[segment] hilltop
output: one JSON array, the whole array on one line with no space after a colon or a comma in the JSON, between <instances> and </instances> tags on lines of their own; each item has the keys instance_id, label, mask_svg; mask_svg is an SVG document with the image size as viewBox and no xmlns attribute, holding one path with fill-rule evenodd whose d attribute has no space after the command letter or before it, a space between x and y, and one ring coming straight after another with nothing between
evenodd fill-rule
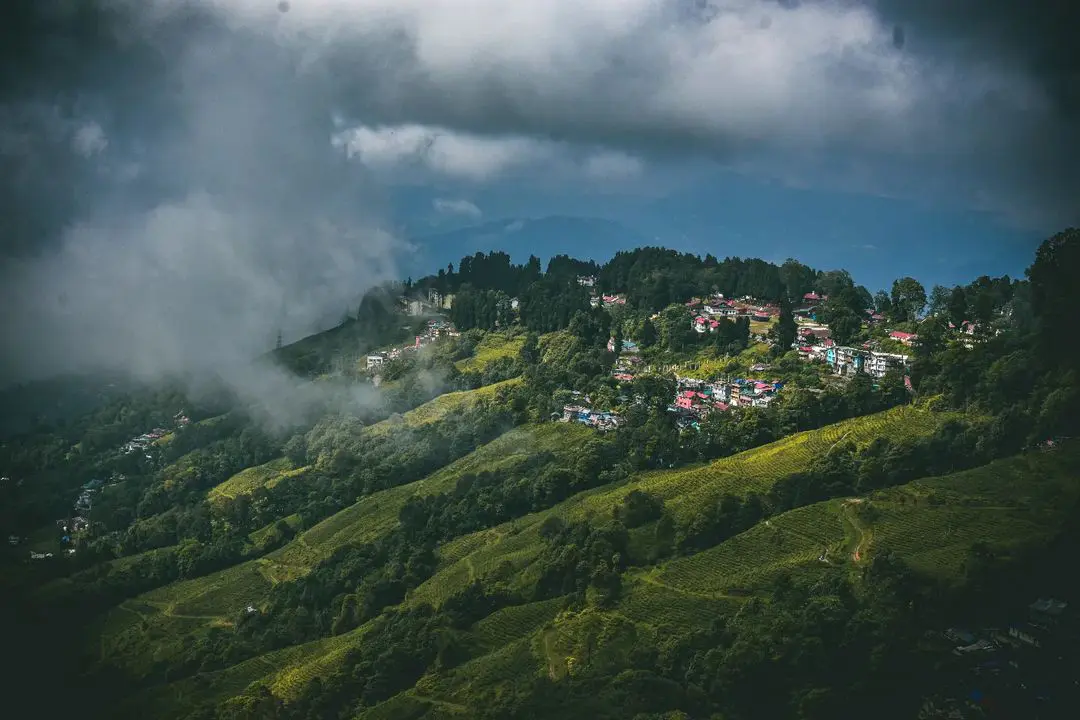
<instances>
[{"instance_id":1,"label":"hilltop","mask_svg":"<svg viewBox=\"0 0 1080 720\"><path fill-rule=\"evenodd\" d=\"M990 653L1003 671L978 674L977 692L1018 714L1070 706L1072 677L1051 659L1069 656L1077 587L1060 569L1080 525L1075 377L1059 346L1060 309L1077 292L1056 267L1068 235L1046 242L1024 282L990 278L930 294L907 277L876 297L843 272L642 248L600 263L564 256L514 265L507 253L477 253L434 275L373 290L340 326L262 357L328 397L284 429L260 424L259 415L227 394L196 399L175 388L116 398L70 425L48 427L4 446L5 580L19 603L20 625L5 630L27 652L25 687L51 661L87 713L107 707L116 717L206 718L791 718L904 717L943 709ZM1049 706L1027 691L1034 672L1055 695Z\"/></svg>"}]
</instances>

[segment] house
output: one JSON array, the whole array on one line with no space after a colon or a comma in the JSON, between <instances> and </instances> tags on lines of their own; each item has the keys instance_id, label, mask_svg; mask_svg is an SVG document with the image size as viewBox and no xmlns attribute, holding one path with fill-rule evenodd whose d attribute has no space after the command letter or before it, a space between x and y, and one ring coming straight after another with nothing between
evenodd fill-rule
<instances>
[{"instance_id":1,"label":"house","mask_svg":"<svg viewBox=\"0 0 1080 720\"><path fill-rule=\"evenodd\" d=\"M583 287L591 288L595 287L597 280L595 276L578 276L577 279L578 284Z\"/></svg>"},{"instance_id":2,"label":"house","mask_svg":"<svg viewBox=\"0 0 1080 720\"><path fill-rule=\"evenodd\" d=\"M819 303L827 301L828 296L824 295L820 295L812 291L804 294L803 299L805 303Z\"/></svg>"},{"instance_id":3,"label":"house","mask_svg":"<svg viewBox=\"0 0 1080 720\"><path fill-rule=\"evenodd\" d=\"M695 331L699 333L711 332L716 332L719 326L719 322L703 316L696 316L692 322L692 326Z\"/></svg>"},{"instance_id":4,"label":"house","mask_svg":"<svg viewBox=\"0 0 1080 720\"><path fill-rule=\"evenodd\" d=\"M1037 647L1041 647L1041 641L1033 628L1029 626L1014 626L1009 628L1009 637L1029 646Z\"/></svg>"},{"instance_id":5,"label":"house","mask_svg":"<svg viewBox=\"0 0 1080 720\"><path fill-rule=\"evenodd\" d=\"M900 342L906 346L912 346L914 342L917 338L916 334L899 331L893 331L889 333L889 337L892 339Z\"/></svg>"},{"instance_id":6,"label":"house","mask_svg":"<svg viewBox=\"0 0 1080 720\"><path fill-rule=\"evenodd\" d=\"M386 362L386 355L382 353L368 354L366 359L367 365L365 366L369 369L380 367ZM416 340L418 345L421 339L417 336Z\"/></svg>"},{"instance_id":7,"label":"house","mask_svg":"<svg viewBox=\"0 0 1080 720\"><path fill-rule=\"evenodd\" d=\"M627 373L620 372L616 372L611 376L615 379L621 382L628 382L633 381L635 376L631 374Z\"/></svg>"},{"instance_id":8,"label":"house","mask_svg":"<svg viewBox=\"0 0 1080 720\"><path fill-rule=\"evenodd\" d=\"M630 353L634 353L639 351L639 347L638 344L630 340L623 339L621 343L621 352ZM608 352L615 352L615 338L612 337L608 339L607 347Z\"/></svg>"},{"instance_id":9,"label":"house","mask_svg":"<svg viewBox=\"0 0 1080 720\"><path fill-rule=\"evenodd\" d=\"M864 366L865 371L870 375L876 379L880 379L884 377L890 369L906 367L908 359L905 355L898 354L875 352L871 351L868 356Z\"/></svg>"},{"instance_id":10,"label":"house","mask_svg":"<svg viewBox=\"0 0 1080 720\"><path fill-rule=\"evenodd\" d=\"M1067 602L1051 598L1044 599L1040 598L1029 606L1029 611L1031 622L1044 627L1052 627L1057 625L1060 621L1068 606Z\"/></svg>"},{"instance_id":11,"label":"house","mask_svg":"<svg viewBox=\"0 0 1080 720\"><path fill-rule=\"evenodd\" d=\"M846 346L833 346L826 349L826 361L834 370L835 374L846 375L852 375L862 371L866 356L862 351Z\"/></svg>"}]
</instances>

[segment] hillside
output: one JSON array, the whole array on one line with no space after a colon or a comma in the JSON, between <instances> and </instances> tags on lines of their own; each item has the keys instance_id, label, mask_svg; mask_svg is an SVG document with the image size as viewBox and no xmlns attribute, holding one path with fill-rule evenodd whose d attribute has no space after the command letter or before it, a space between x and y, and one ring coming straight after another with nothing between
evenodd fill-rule
<instances>
[{"instance_id":1,"label":"hillside","mask_svg":"<svg viewBox=\"0 0 1080 720\"><path fill-rule=\"evenodd\" d=\"M408 498L451 491L460 475L480 468L495 473L546 450L566 454L593 435L577 425L550 424L515 429L425 479L372 495L297 536L292 542L260 559L209 576L164 587L123 604L101 632L103 657L139 673L181 651L189 636L203 628L230 625L241 607L249 603L259 605L272 583L297 579L344 544L371 542L397 525L400 510ZM545 548L540 529L549 517L610 523L611 511L633 490L648 490L678 513L717 499L725 492L765 492L773 482L843 438L863 443L883 433L912 436L927 435L949 417L909 407L804 433L696 469L648 472L622 483L586 491L542 513L525 516L510 523L454 539L437 549L438 566L434 575L410 594L405 607L429 602L437 606L466 589L471 582L493 580L524 589L537 578L530 564ZM347 639L339 638L307 644L290 653L279 652L259 663L248 661L222 673L222 687L234 687L238 677L249 677L255 668L275 667L271 687L294 687L298 677L310 677L333 668ZM633 572L628 573L627 613L643 618L655 604L677 601L688 618L696 612L681 595L673 601L665 585ZM532 610L507 608L499 617L531 617ZM539 606L548 608L536 623L554 613L557 603L545 601ZM493 618L485 627L498 627L505 622ZM151 646L144 644L153 637L160 638Z\"/></svg>"},{"instance_id":2,"label":"hillside","mask_svg":"<svg viewBox=\"0 0 1080 720\"><path fill-rule=\"evenodd\" d=\"M1014 716L1043 718L1050 694L1070 708L1071 610L1080 592L1066 568L1080 532L1075 376L1052 350L1061 319L1045 301L1069 290L1053 262L1057 240L1044 247L1027 280L986 279L931 294L909 277L875 296L845 273L649 248L620 253L603 265L564 257L515 265L505 253L476 254L433 276L373 290L343 325L271 354L320 396L288 423L272 423L218 386L201 399L175 389L117 399L76 423L0 446L4 459L5 587L14 590L20 619L5 631L28 655L23 678L51 662L78 699L63 712L197 720L309 720L313 718L436 718L600 720L912 719L958 697L991 697ZM885 353L889 336L910 344L910 355ZM800 334L796 314L826 325ZM981 323L949 322L973 312ZM368 402L342 402L361 389Z\"/></svg>"},{"instance_id":3,"label":"hillside","mask_svg":"<svg viewBox=\"0 0 1080 720\"><path fill-rule=\"evenodd\" d=\"M568 598L552 598L503 608L475 622L457 638L470 658L454 669L426 674L415 687L359 715L364 718L415 717L469 717L493 697L540 673L557 678L574 671L566 660L580 655L587 637L602 638L590 651L607 672L617 674L623 642L657 641L663 632L684 634L737 611L751 594L768 592L780 575L794 572L807 577L834 576L858 583L856 569L869 564L877 553L893 553L921 569L955 581L976 542L1017 548L1046 541L1059 530L1067 511L1080 497L1080 448L1072 446L1067 450L1011 458L969 471L916 481L862 498L838 499L782 513L704 552L624 574L622 597L612 609L567 611ZM197 683L188 680L150 693L141 702L170 702L180 717L193 691L203 698L223 697L262 682L276 695L295 700L305 683L338 669L348 647L361 639L367 625L348 634L260 657L211 675ZM444 571L410 598L409 603L441 600L453 594L448 585L460 582L458 590L506 562L514 569L499 571L503 582L526 584L536 578L530 576L531 545L543 542L531 533L547 516L530 516L478 536L467 536L442 550ZM1039 477L1038 484L1018 490L1017 477ZM468 579L455 580L463 563L469 568ZM564 506L551 512L570 516L574 512Z\"/></svg>"}]
</instances>

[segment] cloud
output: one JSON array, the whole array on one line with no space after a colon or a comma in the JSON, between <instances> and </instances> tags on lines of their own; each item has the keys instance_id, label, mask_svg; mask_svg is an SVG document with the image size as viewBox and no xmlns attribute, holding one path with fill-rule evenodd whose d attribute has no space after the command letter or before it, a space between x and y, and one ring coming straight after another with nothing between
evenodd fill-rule
<instances>
[{"instance_id":1,"label":"cloud","mask_svg":"<svg viewBox=\"0 0 1080 720\"><path fill-rule=\"evenodd\" d=\"M588 177L595 180L620 180L639 177L644 171L643 162L637 158L622 152L602 152L589 156L586 160L584 166L585 172Z\"/></svg>"},{"instance_id":2,"label":"cloud","mask_svg":"<svg viewBox=\"0 0 1080 720\"><path fill-rule=\"evenodd\" d=\"M94 122L89 122L76 129L72 138L72 146L77 155L88 158L98 155L105 151L108 146L108 140L102 127Z\"/></svg>"},{"instance_id":3,"label":"cloud","mask_svg":"<svg viewBox=\"0 0 1080 720\"><path fill-rule=\"evenodd\" d=\"M994 209L1043 228L1076 220L1080 147L1077 55L1071 51L1070 21L1051 0L1008 5L1002 0L802 0L550 0L529 3L498 0L294 0L286 12L263 0L11 0L13 9L0 32L1 66L21 68L0 77L0 217L4 217L3 253L21 259L0 271L3 287L26 289L28 297L7 296L3 326L7 371L75 367L85 358L146 369L187 355L186 345L252 347L265 331L245 310L271 288L293 306L291 333L303 333L316 316L339 314L352 294L388 275L397 244L379 234L378 181L404 177L488 184L510 176L547 183L645 177L655 165L703 159L760 176L886 195L948 198L957 205ZM158 294L136 277L153 267L162 288L185 282L234 312L231 320L201 320L210 307L178 290ZM25 275L72 298L65 312L19 278ZM143 314L168 318L181 342L147 328ZM310 265L317 260L356 270L352 278ZM325 271L330 279L325 291L309 291ZM93 343L94 327L111 342ZM87 328L62 339L80 321ZM155 353L131 358L144 345Z\"/></svg>"},{"instance_id":4,"label":"cloud","mask_svg":"<svg viewBox=\"0 0 1080 720\"><path fill-rule=\"evenodd\" d=\"M463 199L455 200L444 199L438 198L433 201L433 208L440 213L454 215L460 215L475 219L481 218L483 214L480 208L472 202Z\"/></svg>"},{"instance_id":5,"label":"cloud","mask_svg":"<svg viewBox=\"0 0 1080 720\"><path fill-rule=\"evenodd\" d=\"M509 170L538 161L547 153L542 143L526 138L485 137L416 125L389 127L367 127L361 125L335 134L332 140L334 146L343 150L348 158L355 159L373 171L387 173L410 168L422 168L445 176L474 181L488 180Z\"/></svg>"},{"instance_id":6,"label":"cloud","mask_svg":"<svg viewBox=\"0 0 1080 720\"><path fill-rule=\"evenodd\" d=\"M0 276L0 323L5 351L0 361L0 381L24 380L71 372L120 369L140 378L223 376L242 401L268 405L268 414L284 421L291 407L323 397L267 366L251 367L250 360L272 347L279 329L287 342L337 324L369 287L396 277L396 260L407 248L385 230L376 189L360 166L348 164L328 143L334 130L323 88L304 77L302 53L258 32L240 28L227 29L195 13L180 29L151 14L166 5L151 5L127 17L114 2L115 17L128 18L98 35L100 28L63 17L56 47L73 49L93 39L104 47L86 63L101 71L84 76L52 57L23 58L44 84L44 90L4 83L0 106L0 121L3 151L25 183L12 214L24 226L5 238ZM41 22L61 22L47 12L64 8L63 4L42 2Z\"/></svg>"},{"instance_id":7,"label":"cloud","mask_svg":"<svg viewBox=\"0 0 1080 720\"><path fill-rule=\"evenodd\" d=\"M541 3L507 3L497 0L313 0L295 4L285 16L254 0L218 0L214 5L232 21L272 27L281 39L309 47L313 63L341 78L341 111L365 126L427 125L476 136L530 138L604 147L637 155L708 155L723 163L747 161L760 171L783 178L794 166L820 183L871 184L873 192L937 195L909 179L912 173L938 177L958 203L1059 218L1075 211L1077 140L1065 96L1076 98L1075 77L1053 65L1067 64L1068 37L1047 18L1051 0L1032 4L1052 47L1036 52L1038 34L1012 39L1004 29L1028 26L1026 10L1011 12L995 0L986 21L983 3L871 1L791 0L551 0ZM486 147L474 175L489 176L508 161L498 145ZM860 164L864 159L874 166L871 176L837 177L838 169Z\"/></svg>"}]
</instances>

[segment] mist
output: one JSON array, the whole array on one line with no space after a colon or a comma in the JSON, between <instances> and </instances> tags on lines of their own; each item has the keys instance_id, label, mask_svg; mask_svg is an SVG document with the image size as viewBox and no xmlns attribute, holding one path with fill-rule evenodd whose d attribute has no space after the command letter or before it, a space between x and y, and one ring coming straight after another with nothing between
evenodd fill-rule
<instances>
[{"instance_id":1,"label":"mist","mask_svg":"<svg viewBox=\"0 0 1080 720\"><path fill-rule=\"evenodd\" d=\"M286 343L338 324L346 312L354 312L365 290L396 277L396 259L405 246L384 230L375 185L331 143L333 120L318 83L305 74L303 54L267 34L186 18L165 24L138 22L150 16L119 25L127 58L147 58L146 67L79 91L94 98L56 131L72 145L67 182L77 173L87 177L70 220L49 239L43 235L30 251L5 258L0 283L4 345L2 378L9 383L77 372L122 371L141 381L212 376L223 378L242 402L258 403L267 417L284 421L291 411L305 412L312 403L374 403L374 393L361 390L333 396L265 362L252 361L273 347L279 331ZM25 214L59 212L44 193L17 211ZM20 107L43 106L38 98Z\"/></svg>"}]
</instances>

